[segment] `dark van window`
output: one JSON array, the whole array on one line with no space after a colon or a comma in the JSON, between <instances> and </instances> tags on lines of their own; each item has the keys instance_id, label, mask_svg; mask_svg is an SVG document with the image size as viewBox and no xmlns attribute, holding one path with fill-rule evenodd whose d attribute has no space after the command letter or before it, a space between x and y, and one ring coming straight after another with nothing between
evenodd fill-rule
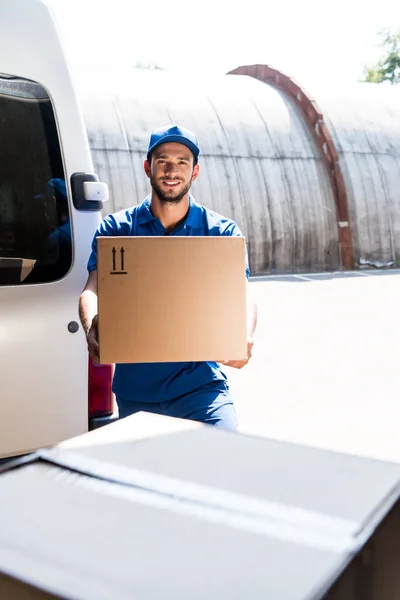
<instances>
[{"instance_id":1,"label":"dark van window","mask_svg":"<svg viewBox=\"0 0 400 600\"><path fill-rule=\"evenodd\" d=\"M63 278L71 268L72 252L69 206L60 148L54 115L50 99L44 88L34 82L0 74L0 286L51 282Z\"/></svg>"}]
</instances>

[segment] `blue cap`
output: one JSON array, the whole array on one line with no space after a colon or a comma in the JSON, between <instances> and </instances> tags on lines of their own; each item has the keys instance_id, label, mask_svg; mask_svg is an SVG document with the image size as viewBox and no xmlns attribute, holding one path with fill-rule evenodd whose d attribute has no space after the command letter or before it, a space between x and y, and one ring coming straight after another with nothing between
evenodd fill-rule
<instances>
[{"instance_id":1,"label":"blue cap","mask_svg":"<svg viewBox=\"0 0 400 600\"><path fill-rule=\"evenodd\" d=\"M196 164L197 162L200 151L197 138L194 133L187 129L176 125L168 125L157 129L151 134L147 156L148 160L151 152L158 146L164 143L171 142L179 143L185 145L194 154Z\"/></svg>"},{"instance_id":2,"label":"blue cap","mask_svg":"<svg viewBox=\"0 0 400 600\"><path fill-rule=\"evenodd\" d=\"M67 193L65 180L58 178L53 178L48 181L48 185L51 191L55 195L57 200L63 200L67 198Z\"/></svg>"}]
</instances>

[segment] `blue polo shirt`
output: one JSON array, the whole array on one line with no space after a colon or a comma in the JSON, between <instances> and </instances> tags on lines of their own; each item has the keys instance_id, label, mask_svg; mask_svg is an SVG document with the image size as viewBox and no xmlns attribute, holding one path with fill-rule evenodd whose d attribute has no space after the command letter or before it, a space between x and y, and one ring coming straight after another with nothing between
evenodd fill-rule
<instances>
[{"instance_id":1,"label":"blue polo shirt","mask_svg":"<svg viewBox=\"0 0 400 600\"><path fill-rule=\"evenodd\" d=\"M226 376L217 362L198 362L184 363L150 363L116 364L113 385L113 390L117 397L127 400L145 402L160 402L173 400L214 382L217 385L226 386ZM142 204L105 217L94 236L91 254L88 263L88 272L97 269L97 248L96 237L101 236L159 236L164 235L187 236L243 236L236 223L196 203L193 197L189 197L190 206L186 219L174 230L168 234L160 220L154 217L150 209L150 195ZM246 257L246 277L250 274Z\"/></svg>"}]
</instances>

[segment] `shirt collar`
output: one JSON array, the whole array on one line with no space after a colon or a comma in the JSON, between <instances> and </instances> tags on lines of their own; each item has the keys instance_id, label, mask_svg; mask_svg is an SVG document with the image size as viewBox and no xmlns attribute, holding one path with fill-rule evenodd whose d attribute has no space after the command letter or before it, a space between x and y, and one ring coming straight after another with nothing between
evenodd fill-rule
<instances>
[{"instance_id":1,"label":"shirt collar","mask_svg":"<svg viewBox=\"0 0 400 600\"><path fill-rule=\"evenodd\" d=\"M195 228L202 226L202 210L199 204L197 204L193 196L189 195L189 210L187 218L185 223L191 227Z\"/></svg>"},{"instance_id":2,"label":"shirt collar","mask_svg":"<svg viewBox=\"0 0 400 600\"><path fill-rule=\"evenodd\" d=\"M144 224L153 220L155 220L155 218L151 212L150 207L150 196L149 194L139 208L139 222L140 224Z\"/></svg>"},{"instance_id":3,"label":"shirt collar","mask_svg":"<svg viewBox=\"0 0 400 600\"><path fill-rule=\"evenodd\" d=\"M196 203L195 199L189 194L189 211L185 223L187 225L194 228L201 227L202 223L202 213L200 205ZM144 224L154 220L156 220L150 209L150 201L151 197L149 194L139 208L139 223Z\"/></svg>"}]
</instances>

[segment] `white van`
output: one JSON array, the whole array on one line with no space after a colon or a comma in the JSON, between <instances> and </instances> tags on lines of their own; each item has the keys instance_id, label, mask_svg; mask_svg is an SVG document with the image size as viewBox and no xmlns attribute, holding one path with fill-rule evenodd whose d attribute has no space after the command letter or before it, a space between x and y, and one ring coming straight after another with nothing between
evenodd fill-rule
<instances>
[{"instance_id":1,"label":"white van","mask_svg":"<svg viewBox=\"0 0 400 600\"><path fill-rule=\"evenodd\" d=\"M87 278L86 265L94 232L101 218L102 201L107 195L106 185L96 182L85 129L55 23L48 7L41 0L0 0L0 458L25 453L86 431L113 418L113 396L111 390L111 366L94 367L89 361L84 334L79 321L78 299Z\"/></svg>"}]
</instances>

